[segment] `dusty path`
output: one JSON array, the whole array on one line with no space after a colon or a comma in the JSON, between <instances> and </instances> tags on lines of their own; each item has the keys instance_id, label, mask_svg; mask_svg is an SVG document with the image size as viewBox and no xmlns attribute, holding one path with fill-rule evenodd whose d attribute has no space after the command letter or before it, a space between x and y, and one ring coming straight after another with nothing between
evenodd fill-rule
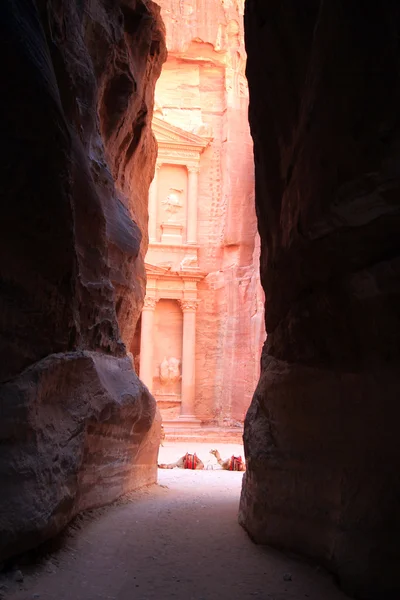
<instances>
[{"instance_id":1,"label":"dusty path","mask_svg":"<svg viewBox=\"0 0 400 600\"><path fill-rule=\"evenodd\" d=\"M5 598L12 600L168 600L244 600L256 598L270 600L343 600L347 597L337 590L329 578L312 567L287 558L274 551L254 545L237 523L237 512L242 474L213 470L195 472L178 470L168 471L159 470L159 485L138 492L123 501L103 510L94 518L81 518L79 527L66 536L64 548L49 558L32 574L27 576L17 589L10 589ZM167 460L179 456L181 449L176 446L161 450L161 460ZM202 458L208 456L209 447L196 445L196 449ZM223 455L230 449L221 445L220 450ZM289 573L292 581L286 581Z\"/></svg>"}]
</instances>

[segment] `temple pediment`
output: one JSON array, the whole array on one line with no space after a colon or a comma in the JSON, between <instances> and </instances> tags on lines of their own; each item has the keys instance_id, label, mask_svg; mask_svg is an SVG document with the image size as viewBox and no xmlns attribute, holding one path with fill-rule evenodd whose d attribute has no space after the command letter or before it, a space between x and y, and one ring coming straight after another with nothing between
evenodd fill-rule
<instances>
[{"instance_id":1,"label":"temple pediment","mask_svg":"<svg viewBox=\"0 0 400 600\"><path fill-rule=\"evenodd\" d=\"M209 144L211 140L209 137L202 137L182 129L156 117L154 117L152 123L153 132L157 140L159 147L167 146L168 147L187 148L201 153Z\"/></svg>"},{"instance_id":2,"label":"temple pediment","mask_svg":"<svg viewBox=\"0 0 400 600\"><path fill-rule=\"evenodd\" d=\"M171 272L171 267L169 266L159 266L151 264L145 262L145 266L146 272L148 276L160 276L165 275Z\"/></svg>"}]
</instances>

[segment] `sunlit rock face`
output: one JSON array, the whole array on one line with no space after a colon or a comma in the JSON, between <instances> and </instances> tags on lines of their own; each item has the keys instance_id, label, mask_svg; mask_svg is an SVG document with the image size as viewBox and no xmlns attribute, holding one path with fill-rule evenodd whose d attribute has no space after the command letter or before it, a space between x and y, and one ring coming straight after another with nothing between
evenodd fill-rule
<instances>
[{"instance_id":1,"label":"sunlit rock face","mask_svg":"<svg viewBox=\"0 0 400 600\"><path fill-rule=\"evenodd\" d=\"M174 298L188 288L198 301L196 316L196 333L193 349L195 356L195 403L192 414L204 424L241 427L258 379L261 349L265 336L263 298L259 275L259 242L254 202L254 181L253 148L248 121L248 89L245 74L246 55L244 47L243 0L205 0L201 2L160 0L161 14L166 26L168 57L156 86L154 130L159 143L157 187L154 214L150 214L150 228L153 233L147 256L149 293L160 299L155 308L154 350L150 384L164 417L171 427L184 408L180 384L176 385L172 394L157 375L165 355L181 360L183 371L186 357L182 355L182 311ZM167 220L183 226L179 235L167 245L165 231ZM171 193L180 193L180 206L172 216L166 215L165 206ZM196 203L191 196L190 171L197 164ZM196 218L195 244L184 246L192 240L189 228L193 210ZM201 149L197 163L195 145L191 136L196 136ZM172 281L171 271L181 274ZM167 141L164 131L176 139ZM189 280L198 277L194 286Z\"/></svg>"},{"instance_id":2,"label":"sunlit rock face","mask_svg":"<svg viewBox=\"0 0 400 600\"><path fill-rule=\"evenodd\" d=\"M0 559L29 548L57 532L81 509L110 502L124 492L155 480L160 421L153 398L135 375L125 345L131 339L142 304L145 286L143 258L147 247L147 191L153 174L156 148L150 128L154 88L165 54L164 32L157 5L147 1L68 0L28 3L18 0L4 0L1 9L0 35L4 48L1 61L5 84L2 96L1 127L6 156L1 163L3 208L0 228Z\"/></svg>"},{"instance_id":3,"label":"sunlit rock face","mask_svg":"<svg viewBox=\"0 0 400 600\"><path fill-rule=\"evenodd\" d=\"M372 8L361 2L274 0L267 2L247 0L245 23L250 95L250 122L255 147L256 201L261 241L261 276L268 307L266 320L268 340L263 353L261 378L245 422L245 445L247 465L240 506L240 520L253 539L316 558L338 575L340 583L359 598L378 599L399 597L400 522L398 517L400 492L400 448L398 437L400 382L399 340L400 328L400 150L399 108L400 96L399 61L400 7L395 3L381 3Z\"/></svg>"}]
</instances>

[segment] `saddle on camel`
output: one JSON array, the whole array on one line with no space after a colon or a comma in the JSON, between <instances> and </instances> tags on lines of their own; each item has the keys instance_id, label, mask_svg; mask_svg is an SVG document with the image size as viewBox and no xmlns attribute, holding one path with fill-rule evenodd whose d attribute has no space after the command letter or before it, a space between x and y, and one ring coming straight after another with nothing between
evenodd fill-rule
<instances>
[{"instance_id":1,"label":"saddle on camel","mask_svg":"<svg viewBox=\"0 0 400 600\"><path fill-rule=\"evenodd\" d=\"M194 452L194 454L187 453L177 461L173 463L164 464L164 463L158 465L159 468L165 469L169 469L178 468L196 470L200 470L204 469L204 464L198 456Z\"/></svg>"},{"instance_id":2,"label":"saddle on camel","mask_svg":"<svg viewBox=\"0 0 400 600\"><path fill-rule=\"evenodd\" d=\"M229 460L229 465L227 470L236 471L243 471L243 460L241 456L235 457L237 456L232 455L232 456Z\"/></svg>"}]
</instances>

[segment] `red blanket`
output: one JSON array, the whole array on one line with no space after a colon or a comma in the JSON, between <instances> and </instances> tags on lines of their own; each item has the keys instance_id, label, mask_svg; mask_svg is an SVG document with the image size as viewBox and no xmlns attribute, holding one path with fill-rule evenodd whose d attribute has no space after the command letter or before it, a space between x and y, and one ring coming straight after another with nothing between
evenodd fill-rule
<instances>
[{"instance_id":1,"label":"red blanket","mask_svg":"<svg viewBox=\"0 0 400 600\"><path fill-rule=\"evenodd\" d=\"M196 469L199 460L196 454L192 454L186 453L185 457L184 458L184 469Z\"/></svg>"},{"instance_id":2,"label":"red blanket","mask_svg":"<svg viewBox=\"0 0 400 600\"><path fill-rule=\"evenodd\" d=\"M229 470L236 471L240 471L242 467L243 463L243 460L241 456L237 457L236 458L233 454L231 458L230 457Z\"/></svg>"}]
</instances>

